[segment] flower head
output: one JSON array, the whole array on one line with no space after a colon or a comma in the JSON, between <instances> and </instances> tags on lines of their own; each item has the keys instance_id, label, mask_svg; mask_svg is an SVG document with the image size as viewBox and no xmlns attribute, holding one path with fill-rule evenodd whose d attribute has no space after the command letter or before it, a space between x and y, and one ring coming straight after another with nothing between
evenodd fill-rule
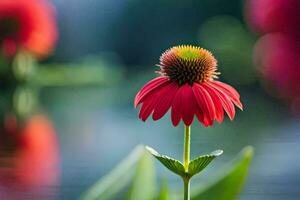
<instances>
[{"instance_id":1,"label":"flower head","mask_svg":"<svg viewBox=\"0 0 300 200\"><path fill-rule=\"evenodd\" d=\"M10 56L15 54L18 48L24 49L38 56L44 56L48 54L50 50L52 50L57 39L56 24L54 19L52 6L47 3L43 0L0 0L0 45L2 50L4 54Z\"/></svg>"},{"instance_id":2,"label":"flower head","mask_svg":"<svg viewBox=\"0 0 300 200\"><path fill-rule=\"evenodd\" d=\"M187 46L181 45L183 46L177 46L170 49L165 52L160 58L160 63L158 66L162 69L159 73L163 76L168 76L172 81L177 82L180 86L188 82L191 86L195 82L203 82L208 81L213 79L211 78L217 78L218 72L216 72L217 68L217 61L210 52L202 48L191 46Z\"/></svg>"},{"instance_id":3,"label":"flower head","mask_svg":"<svg viewBox=\"0 0 300 200\"><path fill-rule=\"evenodd\" d=\"M183 46L176 46L164 52L161 56L159 66L162 69L159 71L160 77L154 79L147 83L136 95L134 104L136 108L140 104L142 104L138 117L144 121L152 114L153 120L157 120L163 117L171 107L171 119L174 126L177 126L182 119L186 126L191 124L195 114L199 121L206 126L211 126L216 119L220 124L224 117L224 109L231 120L234 118L235 112L234 104L242 110L242 105L239 99L240 97L238 93L235 89L228 85L219 81L213 80L220 74L217 71L217 62L213 55L208 51L202 48L182 45Z\"/></svg>"}]
</instances>

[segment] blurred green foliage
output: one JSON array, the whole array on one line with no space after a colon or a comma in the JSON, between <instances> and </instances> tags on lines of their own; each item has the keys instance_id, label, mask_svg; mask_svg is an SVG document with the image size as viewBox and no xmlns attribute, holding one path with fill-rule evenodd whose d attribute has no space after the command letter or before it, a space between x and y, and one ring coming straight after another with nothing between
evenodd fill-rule
<instances>
[{"instance_id":1,"label":"blurred green foliage","mask_svg":"<svg viewBox=\"0 0 300 200\"><path fill-rule=\"evenodd\" d=\"M246 177L248 173L250 163L252 159L253 153L253 147L245 147L242 151L238 157L233 161L222 169L222 171L217 174L215 178L204 184L199 185L194 187L194 191L192 191L192 200L233 200L237 199L238 195L243 187Z\"/></svg>"},{"instance_id":2,"label":"blurred green foliage","mask_svg":"<svg viewBox=\"0 0 300 200\"><path fill-rule=\"evenodd\" d=\"M80 200L95 200L116 199L117 195L121 193L127 188L126 185L130 183L130 186L126 195L126 199L131 200L157 200L182 199L182 193L170 191L168 186L165 181L162 181L161 189L157 195L155 192L157 188L155 178L154 161L147 151L141 146L139 146L113 170L91 187L81 196ZM234 160L226 166L207 182L202 183L198 186L192 186L192 200L203 200L207 199L212 200L235 200L237 197L245 181L253 154L253 150L252 147L245 147L242 151Z\"/></svg>"},{"instance_id":3,"label":"blurred green foliage","mask_svg":"<svg viewBox=\"0 0 300 200\"><path fill-rule=\"evenodd\" d=\"M106 86L118 83L122 79L123 73L122 69L115 59L111 62L106 59L95 56L89 56L80 60L74 64L70 63L66 64L39 64L33 55L25 51L21 51L11 58L0 57L0 86L1 90L0 99L0 117L2 122L8 113L16 115L18 119L23 120L41 111L39 95L42 89L46 87L57 87L102 86Z\"/></svg>"},{"instance_id":4,"label":"blurred green foliage","mask_svg":"<svg viewBox=\"0 0 300 200\"><path fill-rule=\"evenodd\" d=\"M160 190L158 195L157 199L154 200L169 200L170 198L170 192L167 180L166 179L162 179L161 184Z\"/></svg>"},{"instance_id":5,"label":"blurred green foliage","mask_svg":"<svg viewBox=\"0 0 300 200\"><path fill-rule=\"evenodd\" d=\"M82 200L103 200L110 199L118 194L131 180L134 174L134 170L136 166L139 161L143 166L143 161L140 160L145 156L145 152L142 146L138 146L133 150L129 156L128 156L118 165L110 172L91 187L79 198ZM148 162L150 161L145 161Z\"/></svg>"},{"instance_id":6,"label":"blurred green foliage","mask_svg":"<svg viewBox=\"0 0 300 200\"><path fill-rule=\"evenodd\" d=\"M256 80L256 74L254 69L252 65L252 49L255 42L255 38L250 33L242 22L232 16L220 15L209 19L201 26L199 34L199 39L200 43L209 49L215 54L219 64L219 71L222 73L221 78L233 83L238 84L253 84Z\"/></svg>"},{"instance_id":7,"label":"blurred green foliage","mask_svg":"<svg viewBox=\"0 0 300 200\"><path fill-rule=\"evenodd\" d=\"M133 178L132 183L129 189L125 199L128 200L134 200L141 199L139 200L148 199L153 199L156 195L156 190L155 169L151 155L144 153L137 164L137 168L136 168L134 177Z\"/></svg>"}]
</instances>

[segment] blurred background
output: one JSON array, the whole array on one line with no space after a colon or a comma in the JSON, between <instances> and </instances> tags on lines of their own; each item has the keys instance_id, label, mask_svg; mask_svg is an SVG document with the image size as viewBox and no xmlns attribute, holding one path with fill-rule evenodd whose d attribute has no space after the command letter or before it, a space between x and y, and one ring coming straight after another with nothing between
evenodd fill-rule
<instances>
[{"instance_id":1,"label":"blurred background","mask_svg":"<svg viewBox=\"0 0 300 200\"><path fill-rule=\"evenodd\" d=\"M1 0L0 5L0 104L1 120L0 143L0 199L47 199L55 200L76 199L94 183L109 171L138 144L143 143L151 146L163 153L182 160L182 123L177 129L171 125L169 115L156 122L149 120L145 124L137 118L138 111L133 108L133 98L144 83L156 76L157 65L160 54L169 47L181 44L190 44L200 46L211 50L218 60L221 80L234 86L241 94L241 99L245 106L244 112L238 111L235 119L232 123L228 119L222 124L206 129L196 122L192 128L192 156L210 152L216 149L224 149L224 155L220 158L200 176L196 177L194 181L205 179L227 162L246 145L253 145L256 152L246 186L240 196L239 200L283 200L296 200L300 198L300 162L296 153L300 151L299 113L300 109L300 30L300 1L296 0L190 0L174 2L173 0L54 0L50 1L36 0ZM157 164L158 176L168 178L172 187L179 188L182 181Z\"/></svg>"}]
</instances>

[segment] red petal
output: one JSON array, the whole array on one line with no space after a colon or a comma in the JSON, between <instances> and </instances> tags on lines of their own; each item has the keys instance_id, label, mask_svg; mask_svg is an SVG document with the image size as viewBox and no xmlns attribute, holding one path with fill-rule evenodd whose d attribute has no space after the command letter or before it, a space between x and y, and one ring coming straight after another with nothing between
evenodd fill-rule
<instances>
[{"instance_id":1,"label":"red petal","mask_svg":"<svg viewBox=\"0 0 300 200\"><path fill-rule=\"evenodd\" d=\"M182 106L181 111L181 115L184 122L187 126L191 125L195 113L198 106L194 96L192 88L189 84L186 84L182 86L180 92L182 104L180 105Z\"/></svg>"},{"instance_id":2,"label":"red petal","mask_svg":"<svg viewBox=\"0 0 300 200\"><path fill-rule=\"evenodd\" d=\"M196 115L197 117L200 122L206 127L211 126L213 124L213 120L210 119L209 116L203 114L203 113L200 109L198 105L197 104Z\"/></svg>"},{"instance_id":3,"label":"red petal","mask_svg":"<svg viewBox=\"0 0 300 200\"><path fill-rule=\"evenodd\" d=\"M207 118L208 118L211 124L214 119L215 119L215 108L214 103L210 95L207 91L202 85L195 83L194 83L192 88L196 101L197 102L199 107L203 113L204 119Z\"/></svg>"},{"instance_id":4,"label":"red petal","mask_svg":"<svg viewBox=\"0 0 300 200\"><path fill-rule=\"evenodd\" d=\"M227 84L217 81L212 81L208 83L212 85L217 89L220 90L226 94L234 103L236 106L242 110L243 110L243 106L241 102L240 101L240 96L239 94L234 88Z\"/></svg>"},{"instance_id":5,"label":"red petal","mask_svg":"<svg viewBox=\"0 0 300 200\"><path fill-rule=\"evenodd\" d=\"M224 113L221 100L220 99L218 95L213 87L206 83L204 83L202 84L204 88L208 91L214 103L216 114L216 119L218 123L221 123L223 121L224 117Z\"/></svg>"},{"instance_id":6,"label":"red petal","mask_svg":"<svg viewBox=\"0 0 300 200\"><path fill-rule=\"evenodd\" d=\"M173 101L175 95L178 89L178 85L175 83L171 82L171 83L163 87L159 90L158 101L154 109L153 117L152 115L153 120L157 120L164 116L165 114L169 109Z\"/></svg>"},{"instance_id":7,"label":"red petal","mask_svg":"<svg viewBox=\"0 0 300 200\"><path fill-rule=\"evenodd\" d=\"M145 85L144 86L137 94L135 98L134 105L134 107L138 107L136 106L141 103L147 95L157 88L170 81L169 80L167 77L159 77L150 81Z\"/></svg>"},{"instance_id":8,"label":"red petal","mask_svg":"<svg viewBox=\"0 0 300 200\"><path fill-rule=\"evenodd\" d=\"M180 87L177 92L173 100L171 108L171 119L174 126L177 126L179 124L181 117L181 112L182 104L181 93L182 87Z\"/></svg>"},{"instance_id":9,"label":"red petal","mask_svg":"<svg viewBox=\"0 0 300 200\"><path fill-rule=\"evenodd\" d=\"M218 96L220 101L221 101L222 105L222 106L231 120L233 120L233 119L235 115L235 109L233 104L230 98L222 91L212 86L211 89L213 89Z\"/></svg>"},{"instance_id":10,"label":"red petal","mask_svg":"<svg viewBox=\"0 0 300 200\"><path fill-rule=\"evenodd\" d=\"M139 118L143 120L143 121L147 121L146 120L150 115L153 112L154 108L156 105L158 101L158 99L157 94L159 93L159 89L157 90L156 90L150 95L146 96L146 97L143 103L142 104L141 110L140 110L139 114Z\"/></svg>"}]
</instances>

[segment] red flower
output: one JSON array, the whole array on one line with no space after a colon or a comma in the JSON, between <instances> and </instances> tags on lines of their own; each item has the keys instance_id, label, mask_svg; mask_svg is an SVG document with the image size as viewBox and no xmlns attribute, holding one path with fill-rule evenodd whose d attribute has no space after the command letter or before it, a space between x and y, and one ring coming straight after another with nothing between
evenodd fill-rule
<instances>
[{"instance_id":1,"label":"red flower","mask_svg":"<svg viewBox=\"0 0 300 200\"><path fill-rule=\"evenodd\" d=\"M217 78L218 72L216 72L217 68L217 62L210 52L202 48L191 46L175 46L161 55L159 67L162 69L159 71L160 77L154 79L147 83L136 95L134 105L136 107L140 104L142 104L138 117L144 121L152 114L153 120L157 120L163 117L171 107L171 119L174 126L177 126L182 118L185 125L189 126L192 122L195 114L202 124L206 126L211 126L216 119L220 124L223 120L224 116L224 109L232 121L235 115L235 109L234 104L242 110L242 105L239 99L240 97L237 91L230 86L222 82L213 80L213 78Z\"/></svg>"},{"instance_id":2,"label":"red flower","mask_svg":"<svg viewBox=\"0 0 300 200\"><path fill-rule=\"evenodd\" d=\"M300 34L300 28L299 24L300 16L300 0L248 0L246 6L246 16L247 14L249 24L257 31L263 33L262 37L257 42L254 49L254 59L260 71L265 79L269 81L275 86L276 94L278 95L289 103L295 112L299 113L300 107L300 61L299 57L300 51L300 42L299 38Z\"/></svg>"},{"instance_id":3,"label":"red flower","mask_svg":"<svg viewBox=\"0 0 300 200\"><path fill-rule=\"evenodd\" d=\"M248 0L246 3L246 15L250 24L256 31L264 33L275 32L281 32L298 33L299 35L300 30L299 25L300 11L299 13L300 5L300 0Z\"/></svg>"},{"instance_id":4,"label":"red flower","mask_svg":"<svg viewBox=\"0 0 300 200\"><path fill-rule=\"evenodd\" d=\"M300 47L295 41L296 39L285 34L277 33L272 33L264 36L259 39L255 47L254 52L254 57L256 65L259 67L259 70L265 78L273 83L279 96L283 98L292 103L294 99L299 99L300 95L300 60L299 56L300 52Z\"/></svg>"},{"instance_id":5,"label":"red flower","mask_svg":"<svg viewBox=\"0 0 300 200\"><path fill-rule=\"evenodd\" d=\"M16 53L17 48L24 49L38 56L44 56L48 54L52 49L57 39L56 25L55 23L53 9L50 5L43 0L0 0L0 45L4 54L10 56Z\"/></svg>"}]
</instances>

